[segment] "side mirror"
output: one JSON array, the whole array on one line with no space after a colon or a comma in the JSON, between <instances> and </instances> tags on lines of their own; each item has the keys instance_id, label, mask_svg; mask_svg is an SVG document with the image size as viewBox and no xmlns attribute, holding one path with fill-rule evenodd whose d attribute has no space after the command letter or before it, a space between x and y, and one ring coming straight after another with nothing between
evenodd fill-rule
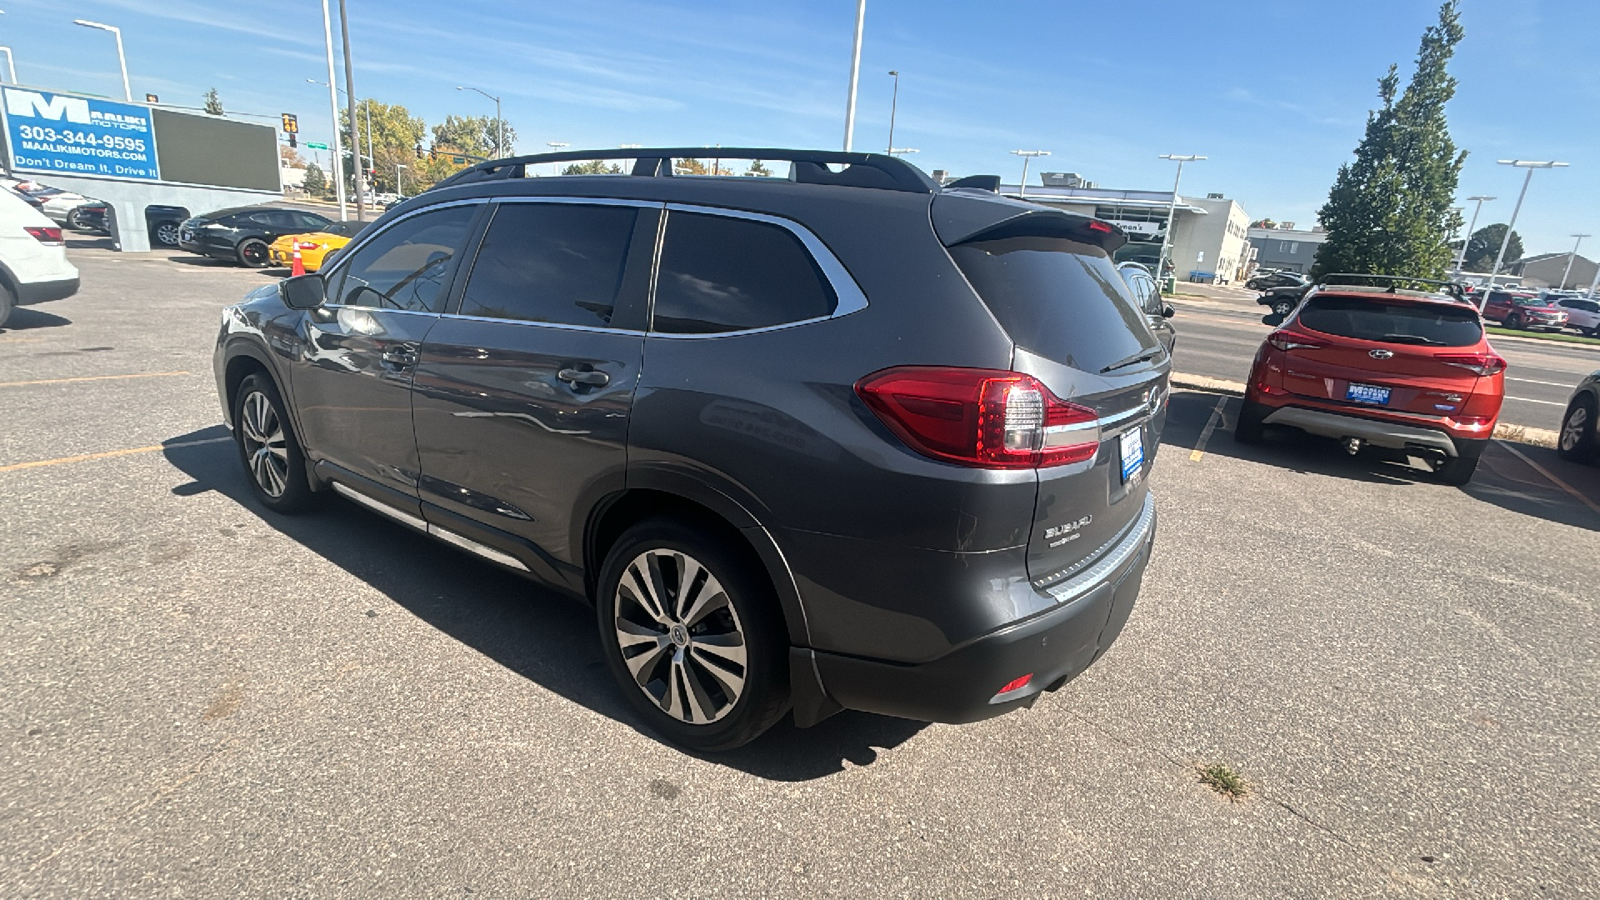
<instances>
[{"instance_id":1,"label":"side mirror","mask_svg":"<svg viewBox=\"0 0 1600 900\"><path fill-rule=\"evenodd\" d=\"M1175 308L1169 304L1163 304L1160 315L1163 318L1169 319L1175 316Z\"/></svg>"},{"instance_id":2,"label":"side mirror","mask_svg":"<svg viewBox=\"0 0 1600 900\"><path fill-rule=\"evenodd\" d=\"M301 310L316 309L325 303L326 298L324 281L320 274L313 273L285 279L280 285L280 294L285 304L291 308Z\"/></svg>"},{"instance_id":3,"label":"side mirror","mask_svg":"<svg viewBox=\"0 0 1600 900\"><path fill-rule=\"evenodd\" d=\"M1285 319L1285 315L1273 312L1266 315L1261 318L1262 323L1271 327L1276 327L1282 324Z\"/></svg>"}]
</instances>

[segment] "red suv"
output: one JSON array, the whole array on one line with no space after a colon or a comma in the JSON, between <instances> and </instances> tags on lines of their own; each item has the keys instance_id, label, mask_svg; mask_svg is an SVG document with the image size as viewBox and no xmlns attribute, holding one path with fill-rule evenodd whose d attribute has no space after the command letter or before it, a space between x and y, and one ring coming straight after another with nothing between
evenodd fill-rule
<instances>
[{"instance_id":1,"label":"red suv","mask_svg":"<svg viewBox=\"0 0 1600 900\"><path fill-rule=\"evenodd\" d=\"M1569 316L1568 311L1558 305L1554 299L1542 298L1532 293L1496 290L1490 292L1483 310L1483 318L1502 323L1508 328L1521 329L1549 328L1559 332L1566 326Z\"/></svg>"},{"instance_id":2,"label":"red suv","mask_svg":"<svg viewBox=\"0 0 1600 900\"><path fill-rule=\"evenodd\" d=\"M1457 297L1416 291L1344 285L1319 285L1262 345L1254 359L1235 435L1243 443L1260 441L1266 425L1286 426L1341 440L1352 455L1367 445L1405 451L1425 459L1444 482L1460 485L1469 481L1494 429L1502 403L1505 362L1487 342L1478 310Z\"/></svg>"}]
</instances>

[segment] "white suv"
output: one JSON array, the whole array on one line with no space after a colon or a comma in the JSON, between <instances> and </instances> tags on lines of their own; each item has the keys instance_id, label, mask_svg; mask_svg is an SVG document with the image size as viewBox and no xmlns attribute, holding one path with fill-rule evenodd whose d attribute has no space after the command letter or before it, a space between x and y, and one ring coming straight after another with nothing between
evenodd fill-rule
<instances>
[{"instance_id":1,"label":"white suv","mask_svg":"<svg viewBox=\"0 0 1600 900\"><path fill-rule=\"evenodd\" d=\"M1568 311L1568 320L1567 325L1591 336L1600 336L1600 301L1591 298L1569 296L1559 300L1558 305Z\"/></svg>"},{"instance_id":2,"label":"white suv","mask_svg":"<svg viewBox=\"0 0 1600 900\"><path fill-rule=\"evenodd\" d=\"M36 304L72 296L79 288L79 271L66 259L64 241L60 227L9 190L0 190L0 327L4 326L14 306Z\"/></svg>"}]
</instances>

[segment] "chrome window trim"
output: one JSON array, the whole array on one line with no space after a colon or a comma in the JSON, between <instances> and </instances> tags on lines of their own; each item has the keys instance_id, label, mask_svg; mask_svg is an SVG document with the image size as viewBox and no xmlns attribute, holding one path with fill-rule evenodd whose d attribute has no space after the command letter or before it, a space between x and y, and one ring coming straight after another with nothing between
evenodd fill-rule
<instances>
[{"instance_id":1,"label":"chrome window trim","mask_svg":"<svg viewBox=\"0 0 1600 900\"><path fill-rule=\"evenodd\" d=\"M362 238L359 243L353 242L338 250L340 255L323 279L326 287L331 275L343 275L343 268L347 267L349 260L369 243L403 222L420 215L446 208L489 203L489 198L468 198L434 204L404 213L382 228ZM390 313L403 313L416 315L441 316L438 312L393 309L379 306L353 305L338 303L325 303L323 307L332 309L345 308L380 311Z\"/></svg>"},{"instance_id":2,"label":"chrome window trim","mask_svg":"<svg viewBox=\"0 0 1600 900\"><path fill-rule=\"evenodd\" d=\"M668 202L664 204L667 215L663 217L662 235L659 239L650 292L651 324L650 336L656 338L705 340L771 332L832 320L863 310L868 306L867 298L854 279L830 249L806 227L795 221L776 216L737 209ZM653 328L656 282L659 275L661 248L673 211L741 219L769 224L783 229L795 237L809 253L836 295L836 308L830 315L754 328L710 333L664 333Z\"/></svg>"},{"instance_id":3,"label":"chrome window trim","mask_svg":"<svg viewBox=\"0 0 1600 900\"><path fill-rule=\"evenodd\" d=\"M441 314L441 317L453 320L516 325L585 332L641 336L645 334L644 330L579 325L497 317L485 317L457 313L453 314Z\"/></svg>"}]
</instances>

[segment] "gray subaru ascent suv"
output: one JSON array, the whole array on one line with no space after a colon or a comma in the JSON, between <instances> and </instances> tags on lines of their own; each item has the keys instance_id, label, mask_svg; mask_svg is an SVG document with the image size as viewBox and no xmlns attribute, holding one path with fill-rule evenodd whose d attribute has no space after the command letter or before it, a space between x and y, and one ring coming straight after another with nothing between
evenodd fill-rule
<instances>
[{"instance_id":1,"label":"gray subaru ascent suv","mask_svg":"<svg viewBox=\"0 0 1600 900\"><path fill-rule=\"evenodd\" d=\"M905 161L877 154L719 148L720 158L789 162L788 178L674 176L674 160L706 155L702 149L663 149L546 154L480 163L384 214L323 271L259 289L225 311L214 360L222 405L256 498L273 512L298 512L325 490L593 605L605 660L637 714L665 738L701 752L750 742L790 709L803 727L844 708L945 723L971 722L1032 704L1101 657L1128 621L1152 545L1156 510L1146 482L1166 413L1170 361L1108 256L1126 237L1109 223L998 197L983 177L943 188ZM631 158L630 174L529 178L537 163Z\"/></svg>"}]
</instances>

